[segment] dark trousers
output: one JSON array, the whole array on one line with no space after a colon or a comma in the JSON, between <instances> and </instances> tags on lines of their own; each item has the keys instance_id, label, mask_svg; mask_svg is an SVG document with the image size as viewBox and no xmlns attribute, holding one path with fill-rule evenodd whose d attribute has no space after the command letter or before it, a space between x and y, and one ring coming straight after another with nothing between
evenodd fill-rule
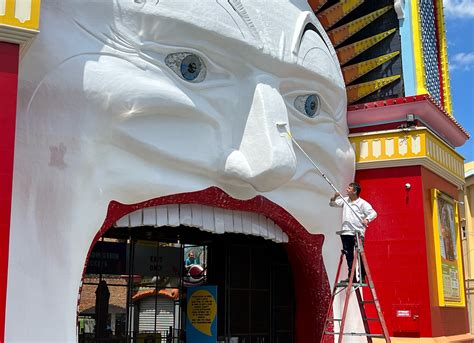
<instances>
[{"instance_id":1,"label":"dark trousers","mask_svg":"<svg viewBox=\"0 0 474 343\"><path fill-rule=\"evenodd\" d=\"M340 235L341 239L343 248L345 254L348 267L348 279L350 276L350 274L354 258L354 253L356 241L356 236L348 235ZM365 269L363 264L362 261L358 261L360 262L361 270L361 280L364 280L365 276ZM365 237L361 236L361 243L363 246L364 242L364 238Z\"/></svg>"}]
</instances>

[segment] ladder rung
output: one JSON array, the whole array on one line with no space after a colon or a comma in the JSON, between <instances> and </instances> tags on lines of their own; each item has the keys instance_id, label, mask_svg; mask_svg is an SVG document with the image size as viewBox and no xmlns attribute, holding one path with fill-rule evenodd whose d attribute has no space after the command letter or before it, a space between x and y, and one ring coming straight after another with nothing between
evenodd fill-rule
<instances>
[{"instance_id":1,"label":"ladder rung","mask_svg":"<svg viewBox=\"0 0 474 343\"><path fill-rule=\"evenodd\" d=\"M329 318L326 320L334 322L337 321L342 321L342 319L339 319Z\"/></svg>"},{"instance_id":2,"label":"ladder rung","mask_svg":"<svg viewBox=\"0 0 474 343\"><path fill-rule=\"evenodd\" d=\"M361 301L360 303L364 305L365 304L372 304L376 303L372 300L370 301Z\"/></svg>"},{"instance_id":3,"label":"ladder rung","mask_svg":"<svg viewBox=\"0 0 474 343\"><path fill-rule=\"evenodd\" d=\"M380 321L379 318L363 318L363 320L368 321Z\"/></svg>"},{"instance_id":4,"label":"ladder rung","mask_svg":"<svg viewBox=\"0 0 474 343\"><path fill-rule=\"evenodd\" d=\"M382 334L378 334L362 333L346 332L341 335L348 336L360 336L378 338L384 338L386 337ZM331 335L339 335L340 333L335 332L331 332L325 331L324 334Z\"/></svg>"},{"instance_id":5,"label":"ladder rung","mask_svg":"<svg viewBox=\"0 0 474 343\"><path fill-rule=\"evenodd\" d=\"M336 287L342 288L341 287L345 288L347 287L349 283L347 282L338 282L340 283L336 283ZM366 287L370 286L366 283L358 283L354 282L353 284L352 282L352 286L362 287Z\"/></svg>"}]
</instances>

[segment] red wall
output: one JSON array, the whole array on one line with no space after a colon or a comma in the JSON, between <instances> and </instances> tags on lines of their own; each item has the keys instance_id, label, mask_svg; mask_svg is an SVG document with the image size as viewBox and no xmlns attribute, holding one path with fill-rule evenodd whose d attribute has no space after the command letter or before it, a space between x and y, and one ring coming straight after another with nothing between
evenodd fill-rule
<instances>
[{"instance_id":1,"label":"red wall","mask_svg":"<svg viewBox=\"0 0 474 343\"><path fill-rule=\"evenodd\" d=\"M423 210L423 190L421 174L421 168L417 166L406 167L363 170L357 171L356 180L361 184L362 190L361 197L369 201L378 213L378 218L367 228L365 245L368 261L387 325L391 336L421 336L430 337L432 328L431 322L429 290L427 274L427 259L425 229ZM411 318L396 318L396 310L406 310L411 311ZM407 192L405 184L410 183L411 187ZM413 315L418 315L419 319L413 319Z\"/></svg>"},{"instance_id":2,"label":"red wall","mask_svg":"<svg viewBox=\"0 0 474 343\"><path fill-rule=\"evenodd\" d=\"M440 308L435 305L433 294L434 276L434 253L432 240L431 209L430 189L434 187L446 192L457 199L456 187L420 166L401 167L365 170L357 170L356 179L362 186L362 197L370 202L378 213L378 217L367 229L365 247L375 286L391 336L422 337L433 337L468 333L466 308ZM402 317L396 313L400 311L409 311L410 317ZM407 182L412 186L408 191L405 186ZM369 311L371 318L374 311Z\"/></svg>"},{"instance_id":3,"label":"red wall","mask_svg":"<svg viewBox=\"0 0 474 343\"><path fill-rule=\"evenodd\" d=\"M6 300L8 257L11 207L14 145L15 133L17 91L18 72L19 50L19 45L0 42L0 151L0 342L4 341L5 310Z\"/></svg>"}]
</instances>

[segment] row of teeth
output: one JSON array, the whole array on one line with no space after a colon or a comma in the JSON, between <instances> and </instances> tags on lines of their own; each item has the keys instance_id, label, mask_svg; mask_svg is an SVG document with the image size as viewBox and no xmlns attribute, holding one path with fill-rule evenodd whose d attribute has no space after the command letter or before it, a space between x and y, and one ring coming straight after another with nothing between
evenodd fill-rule
<instances>
[{"instance_id":1,"label":"row of teeth","mask_svg":"<svg viewBox=\"0 0 474 343\"><path fill-rule=\"evenodd\" d=\"M220 234L227 233L240 233L248 235L259 236L278 243L288 243L288 237L279 226L270 219L261 214L250 212L231 210L194 204L173 204L146 208L138 210L124 216L115 223L115 227L125 227L129 228L133 227L148 226L161 227L165 226L172 227L185 226L198 228L204 231Z\"/></svg>"}]
</instances>

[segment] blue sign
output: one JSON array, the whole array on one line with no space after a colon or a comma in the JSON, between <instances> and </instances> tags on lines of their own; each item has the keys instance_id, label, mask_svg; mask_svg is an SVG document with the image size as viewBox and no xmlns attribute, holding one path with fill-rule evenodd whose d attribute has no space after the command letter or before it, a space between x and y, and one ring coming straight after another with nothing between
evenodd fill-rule
<instances>
[{"instance_id":1,"label":"blue sign","mask_svg":"<svg viewBox=\"0 0 474 343\"><path fill-rule=\"evenodd\" d=\"M217 286L211 286L200 286L187 288L187 309L186 338L188 343L216 343L217 337Z\"/></svg>"}]
</instances>

